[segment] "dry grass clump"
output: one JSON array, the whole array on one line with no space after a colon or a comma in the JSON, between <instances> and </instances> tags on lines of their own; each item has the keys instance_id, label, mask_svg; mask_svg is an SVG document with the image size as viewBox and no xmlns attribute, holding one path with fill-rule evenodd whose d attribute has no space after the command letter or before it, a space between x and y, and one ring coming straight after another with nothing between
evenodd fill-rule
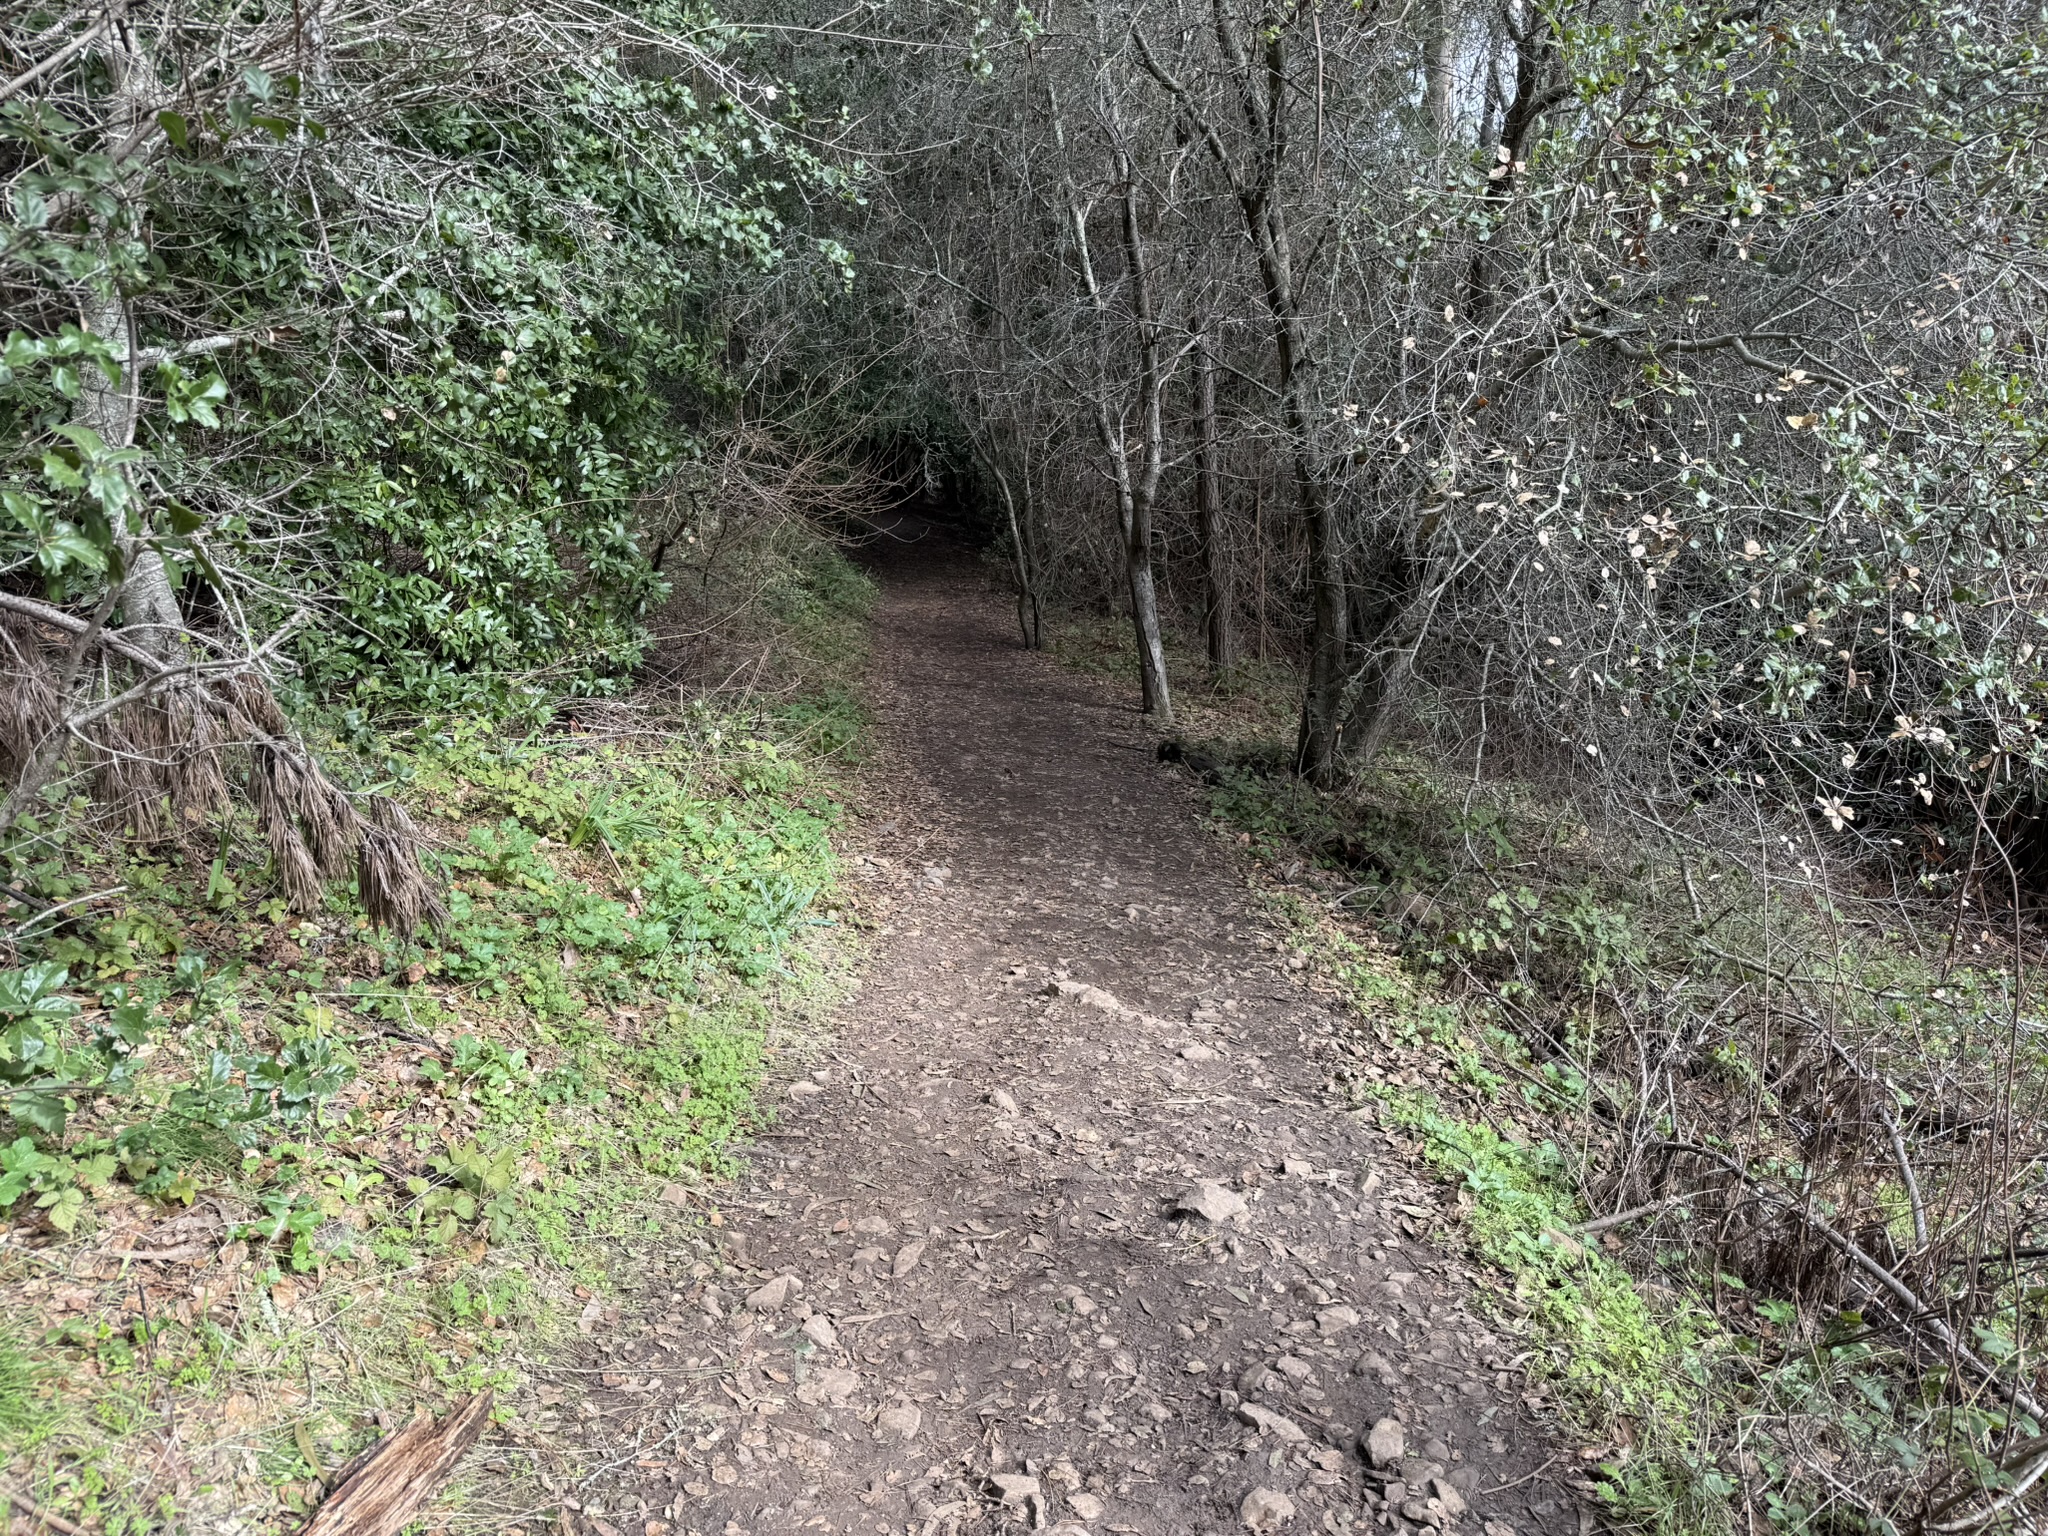
<instances>
[{"instance_id":1,"label":"dry grass clump","mask_svg":"<svg viewBox=\"0 0 2048 1536\"><path fill-rule=\"evenodd\" d=\"M327 882L351 875L371 923L407 935L443 924L446 913L420 862L418 833L402 808L385 795L351 793L333 780L284 715L260 667L261 653L225 661L165 659L99 626L38 603L13 597L0 623L0 767L10 788L0 830L37 800L66 760L89 782L93 799L109 819L148 846L190 842L245 800L270 851L278 886L295 911L317 911Z\"/></svg>"}]
</instances>

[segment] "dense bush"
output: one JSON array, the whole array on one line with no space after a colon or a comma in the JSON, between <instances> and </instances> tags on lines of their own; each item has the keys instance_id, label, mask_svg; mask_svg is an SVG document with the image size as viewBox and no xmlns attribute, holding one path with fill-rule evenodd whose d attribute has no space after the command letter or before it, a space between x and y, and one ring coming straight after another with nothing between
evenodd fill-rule
<instances>
[{"instance_id":1,"label":"dense bush","mask_svg":"<svg viewBox=\"0 0 2048 1536\"><path fill-rule=\"evenodd\" d=\"M256 647L299 605L316 605L322 621L295 643L311 694L414 709L552 690L613 688L638 659L646 610L663 590L639 539L639 501L706 445L727 395L721 296L788 248L779 207L835 174L779 134L780 92L741 81L720 63L716 23L672 5L600 21L467 3L425 16L365 4L326 14L316 38L232 6L131 7L104 57L91 48L0 109L0 147L14 192L0 229L0 295L13 329L0 379L0 470L9 525L1 556L26 590L89 603L108 575L164 557L184 623ZM36 17L38 34L88 33L85 11ZM142 613L133 577L116 622Z\"/></svg>"}]
</instances>

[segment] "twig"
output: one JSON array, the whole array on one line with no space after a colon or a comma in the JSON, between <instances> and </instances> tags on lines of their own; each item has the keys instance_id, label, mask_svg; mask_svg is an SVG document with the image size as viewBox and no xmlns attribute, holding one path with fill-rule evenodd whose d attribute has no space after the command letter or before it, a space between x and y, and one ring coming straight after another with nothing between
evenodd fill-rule
<instances>
[{"instance_id":1,"label":"twig","mask_svg":"<svg viewBox=\"0 0 2048 1536\"><path fill-rule=\"evenodd\" d=\"M86 1536L83 1528L61 1517L46 1511L25 1495L9 1488L5 1493L5 1500L26 1516L59 1532L64 1536Z\"/></svg>"},{"instance_id":2,"label":"twig","mask_svg":"<svg viewBox=\"0 0 2048 1536\"><path fill-rule=\"evenodd\" d=\"M1738 966L1789 986L1830 987L1847 987L1874 998L1902 998L1907 994L1899 989L1875 988L1853 980L1808 976L1782 971L1758 961L1723 949L1701 937L1697 942L1699 948Z\"/></svg>"},{"instance_id":3,"label":"twig","mask_svg":"<svg viewBox=\"0 0 2048 1536\"><path fill-rule=\"evenodd\" d=\"M1554 1452L1533 1470L1516 1479L1502 1483L1485 1491L1490 1496L1525 1484L1540 1476L1561 1458Z\"/></svg>"},{"instance_id":4,"label":"twig","mask_svg":"<svg viewBox=\"0 0 2048 1536\"><path fill-rule=\"evenodd\" d=\"M1978 1528L1996 1518L2022 1498L2048 1470L2048 1448L2037 1453L2025 1472L2015 1484L1982 1509L1960 1519L1927 1525L1927 1531L1939 1533L1954 1533Z\"/></svg>"},{"instance_id":5,"label":"twig","mask_svg":"<svg viewBox=\"0 0 2048 1536\"><path fill-rule=\"evenodd\" d=\"M1760 1193L1776 1197L1787 1210L1905 1306L1909 1325L1917 1320L1952 1354L1991 1388L2038 1422L2048 1419L2048 1415L2026 1389L2003 1381L1995 1370L1971 1352L1938 1313L1919 1298L1899 1276L1785 1190L1750 1173L1742 1164L1720 1152L1693 1144L1671 1141L1663 1143L1670 1149L1711 1160Z\"/></svg>"},{"instance_id":6,"label":"twig","mask_svg":"<svg viewBox=\"0 0 2048 1536\"><path fill-rule=\"evenodd\" d=\"M27 88L41 78L59 69L94 43L106 28L109 16L104 10L97 22L89 29L50 57L0 87L0 102L4 102Z\"/></svg>"},{"instance_id":7,"label":"twig","mask_svg":"<svg viewBox=\"0 0 2048 1536\"><path fill-rule=\"evenodd\" d=\"M70 908L83 905L125 892L128 887L123 884L68 899L63 902L47 905L24 921L10 937L17 942L40 922ZM19 899L23 893L9 892L10 899Z\"/></svg>"},{"instance_id":8,"label":"twig","mask_svg":"<svg viewBox=\"0 0 2048 1536\"><path fill-rule=\"evenodd\" d=\"M1627 1223L1644 1216L1659 1213L1684 1201L1688 1196L1674 1195L1579 1224L1574 1230L1582 1234L1596 1234Z\"/></svg>"}]
</instances>

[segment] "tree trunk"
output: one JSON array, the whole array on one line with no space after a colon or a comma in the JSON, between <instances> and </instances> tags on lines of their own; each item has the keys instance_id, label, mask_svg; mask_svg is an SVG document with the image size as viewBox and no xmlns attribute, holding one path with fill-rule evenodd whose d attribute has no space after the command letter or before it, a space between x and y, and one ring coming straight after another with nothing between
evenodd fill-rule
<instances>
[{"instance_id":1,"label":"tree trunk","mask_svg":"<svg viewBox=\"0 0 2048 1536\"><path fill-rule=\"evenodd\" d=\"M1335 512L1317 471L1298 392L1287 393L1288 424L1296 439L1294 461L1297 495L1309 537L1313 616L1310 663L1297 739L1295 772L1318 786L1327 786L1334 780L1341 725L1348 630L1347 582L1340 533Z\"/></svg>"},{"instance_id":2,"label":"tree trunk","mask_svg":"<svg viewBox=\"0 0 2048 1536\"><path fill-rule=\"evenodd\" d=\"M1447 4L1438 22L1438 31L1429 41L1425 61L1426 88L1425 95L1426 107L1440 145L1449 145L1456 127L1455 72L1457 45L1455 12Z\"/></svg>"},{"instance_id":3,"label":"tree trunk","mask_svg":"<svg viewBox=\"0 0 2048 1536\"><path fill-rule=\"evenodd\" d=\"M1252 148L1247 167L1228 152L1215 126L1190 99L1185 86L1160 66L1139 32L1133 34L1143 65L1174 98L1229 180L1255 254L1272 330L1272 342L1297 501L1309 537L1313 614L1309 667L1294 763L1296 773L1320 785L1333 780L1342 709L1347 638L1346 570L1338 520L1320 469L1309 412L1310 368L1292 266L1291 231L1281 189L1289 151L1288 106L1290 98L1284 25L1278 13L1269 11L1260 28L1264 51L1255 64L1224 0L1215 0L1211 12L1220 51L1235 80L1235 93Z\"/></svg>"},{"instance_id":4,"label":"tree trunk","mask_svg":"<svg viewBox=\"0 0 2048 1536\"><path fill-rule=\"evenodd\" d=\"M1142 711L1159 716L1163 724L1171 724L1173 717L1163 649L1151 555L1151 505L1129 472L1127 446L1116 424L1111 421L1106 403L1097 399L1096 430L1109 459L1116 495L1125 577L1138 653Z\"/></svg>"},{"instance_id":5,"label":"tree trunk","mask_svg":"<svg viewBox=\"0 0 2048 1536\"><path fill-rule=\"evenodd\" d=\"M1405 547L1387 551L1386 566L1390 591L1380 608L1371 645L1348 690L1341 737L1344 753L1358 763L1368 762L1386 742L1412 681L1414 660L1423 642L1445 586L1448 556L1439 548L1440 513L1427 513Z\"/></svg>"},{"instance_id":6,"label":"tree trunk","mask_svg":"<svg viewBox=\"0 0 2048 1536\"><path fill-rule=\"evenodd\" d=\"M1128 547L1127 570L1135 633L1140 652L1143 712L1156 716L1162 725L1172 726L1173 718L1160 627L1154 574L1148 548L1141 550L1133 534Z\"/></svg>"},{"instance_id":7,"label":"tree trunk","mask_svg":"<svg viewBox=\"0 0 2048 1536\"><path fill-rule=\"evenodd\" d=\"M1043 650L1042 615L1043 606L1039 578L1044 569L1043 551L1040 542L1041 524L1037 514L1037 500L1033 490L1033 475L1028 440L1021 453L1023 503L1022 520L1026 540L1031 553L1032 584L1025 596L1028 600L1028 649Z\"/></svg>"},{"instance_id":8,"label":"tree trunk","mask_svg":"<svg viewBox=\"0 0 2048 1536\"><path fill-rule=\"evenodd\" d=\"M1196 503L1198 536L1204 579L1204 625L1208 659L1212 672L1221 672L1234 661L1233 596L1224 538L1224 525L1220 479L1220 435L1217 417L1213 357L1200 318L1196 322L1196 410L1198 434L1196 458Z\"/></svg>"},{"instance_id":9,"label":"tree trunk","mask_svg":"<svg viewBox=\"0 0 2048 1536\"><path fill-rule=\"evenodd\" d=\"M1491 179L1484 197L1495 209L1494 219L1514 199L1528 140L1543 112L1564 94L1559 88L1543 86L1551 49L1543 17L1532 5L1524 8L1518 25L1512 3L1503 17L1514 48L1515 75L1511 98L1504 105L1497 153L1501 156L1498 176ZM1511 242L1499 237L1476 245L1471 258L1466 306L1470 326L1483 332L1499 300L1499 271Z\"/></svg>"},{"instance_id":10,"label":"tree trunk","mask_svg":"<svg viewBox=\"0 0 2048 1536\"><path fill-rule=\"evenodd\" d=\"M1148 258L1140 229L1136 175L1128 158L1119 148L1116 164L1121 181L1121 226L1134 326L1138 335L1140 359L1138 412L1143 434L1141 470L1134 480L1126 476L1127 490L1122 502L1127 569L1141 666L1144 710L1170 726L1173 716L1159 618L1152 557L1153 515L1165 459L1163 402L1165 379L1162 370L1160 329L1153 306Z\"/></svg>"},{"instance_id":11,"label":"tree trunk","mask_svg":"<svg viewBox=\"0 0 2048 1536\"><path fill-rule=\"evenodd\" d=\"M1254 543L1257 554L1257 586L1258 659L1263 663L1268 659L1269 645L1269 629L1267 613L1268 586L1266 564L1266 544L1263 529L1263 483L1255 483L1253 490L1253 523Z\"/></svg>"},{"instance_id":12,"label":"tree trunk","mask_svg":"<svg viewBox=\"0 0 2048 1536\"><path fill-rule=\"evenodd\" d=\"M1020 522L1009 478L1001 466L994 448L991 444L983 455L990 473L994 476L1004 505L1012 555L1013 573L1017 583L1017 610L1022 642L1026 649L1038 649L1037 600L1033 554L1026 529Z\"/></svg>"},{"instance_id":13,"label":"tree trunk","mask_svg":"<svg viewBox=\"0 0 2048 1536\"><path fill-rule=\"evenodd\" d=\"M1140 353L1137 414L1145 438L1140 472L1133 476L1129 443L1122 422L1111 417L1106 356L1110 308L1095 271L1086 211L1070 178L1063 178L1070 227L1084 292L1100 327L1096 354L1095 427L1115 486L1125 571L1138 652L1142 709L1170 726L1173 718L1152 567L1152 511L1164 465L1162 377L1158 326L1152 312L1149 273L1138 220L1135 171L1120 143L1115 149L1120 198L1120 230L1131 288L1131 311ZM1063 154L1067 145L1057 97L1048 84L1048 103L1055 142ZM1113 135L1118 130L1114 111L1102 114Z\"/></svg>"},{"instance_id":14,"label":"tree trunk","mask_svg":"<svg viewBox=\"0 0 2048 1536\"><path fill-rule=\"evenodd\" d=\"M82 387L76 412L78 424L90 429L112 450L133 446L139 412L131 318L125 298L111 290L89 292L80 305L80 329L108 340L119 363L119 381L109 380L94 367L81 370ZM125 573L120 592L121 621L133 639L161 659L173 651L184 622L161 555L149 544L139 511L132 499L113 530Z\"/></svg>"},{"instance_id":15,"label":"tree trunk","mask_svg":"<svg viewBox=\"0 0 2048 1536\"><path fill-rule=\"evenodd\" d=\"M1369 762L1386 743L1413 676L1413 662L1434 607L1432 584L1425 582L1411 593L1379 635L1349 689L1342 740L1345 755L1360 765Z\"/></svg>"},{"instance_id":16,"label":"tree trunk","mask_svg":"<svg viewBox=\"0 0 2048 1536\"><path fill-rule=\"evenodd\" d=\"M95 366L81 369L81 390L75 415L78 424L92 430L109 449L121 450L134 444L140 406L133 313L109 273L103 287L88 279L79 305L80 329L107 341L118 364L118 379L109 379ZM160 554L148 544L142 518L132 498L113 531L125 572L119 599L123 625L140 630L133 639L161 658L175 647L184 622ZM110 78L107 141L120 144L133 136L147 106L142 97L147 70L123 21L110 26L104 60Z\"/></svg>"}]
</instances>

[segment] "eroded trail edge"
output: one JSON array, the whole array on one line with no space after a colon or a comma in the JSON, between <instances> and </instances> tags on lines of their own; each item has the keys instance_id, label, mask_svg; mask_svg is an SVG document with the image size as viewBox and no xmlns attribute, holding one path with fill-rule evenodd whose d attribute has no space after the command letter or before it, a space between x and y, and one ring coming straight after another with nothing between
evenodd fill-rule
<instances>
[{"instance_id":1,"label":"eroded trail edge","mask_svg":"<svg viewBox=\"0 0 2048 1536\"><path fill-rule=\"evenodd\" d=\"M1339 1532L1434 1528L1502 1536L1580 1530L1567 1460L1525 1409L1509 1342L1486 1322L1470 1265L1431 1242L1441 1192L1327 1086L1346 1022L1300 983L1252 908L1242 869L1199 823L1187 779L1154 763L1154 738L1109 689L1017 648L974 568L936 556L889 569L877 645L874 697L895 771L859 868L889 912L872 967L828 1051L792 1084L777 1133L760 1141L708 1244L678 1247L609 1336L584 1410L609 1467L577 1494L568 1522L603 1536L758 1536L781 1531Z\"/></svg>"}]
</instances>

